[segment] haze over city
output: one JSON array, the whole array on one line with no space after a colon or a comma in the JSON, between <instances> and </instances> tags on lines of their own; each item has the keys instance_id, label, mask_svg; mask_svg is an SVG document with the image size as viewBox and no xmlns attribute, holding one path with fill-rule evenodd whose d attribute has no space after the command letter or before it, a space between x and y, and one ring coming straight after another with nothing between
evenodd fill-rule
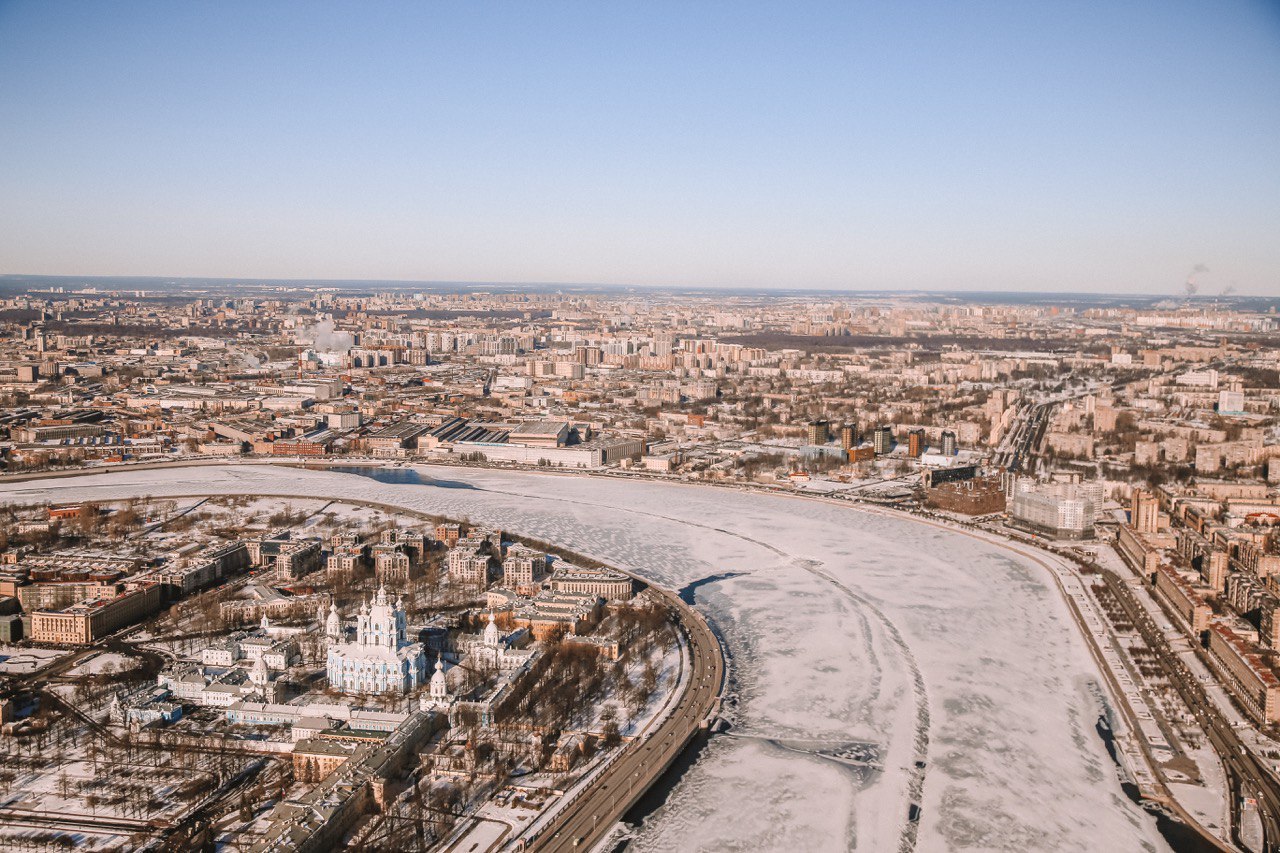
<instances>
[{"instance_id":1,"label":"haze over city","mask_svg":"<svg viewBox=\"0 0 1280 853\"><path fill-rule=\"evenodd\" d=\"M708 287L1031 290L1180 294L1194 269L1201 294L1280 292L1280 12L1274 2L1068 4L986 3L632 4L336 4L4 3L0 18L0 273L579 283Z\"/></svg>"}]
</instances>

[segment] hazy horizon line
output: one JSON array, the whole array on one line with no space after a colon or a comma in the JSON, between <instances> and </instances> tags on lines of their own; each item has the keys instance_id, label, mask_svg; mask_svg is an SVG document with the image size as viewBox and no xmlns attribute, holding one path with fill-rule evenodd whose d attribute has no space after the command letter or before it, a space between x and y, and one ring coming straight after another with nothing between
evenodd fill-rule
<instances>
[{"instance_id":1,"label":"hazy horizon line","mask_svg":"<svg viewBox=\"0 0 1280 853\"><path fill-rule=\"evenodd\" d=\"M398 285L439 288L444 287L472 288L547 289L555 288L689 292L708 291L778 293L889 294L936 294L1072 296L1159 299L1198 302L1244 299L1280 298L1280 294L1237 292L1219 294L1203 293L1152 292L1104 290L1073 290L1029 288L1023 289L988 289L963 285L952 286L902 286L858 287L808 286L785 284L771 285L677 284L536 280L479 280L314 277L283 277L175 275L0 273L0 281L16 282L25 280L103 282L139 281L176 283L183 282L200 282L251 285L325 284L358 285Z\"/></svg>"}]
</instances>

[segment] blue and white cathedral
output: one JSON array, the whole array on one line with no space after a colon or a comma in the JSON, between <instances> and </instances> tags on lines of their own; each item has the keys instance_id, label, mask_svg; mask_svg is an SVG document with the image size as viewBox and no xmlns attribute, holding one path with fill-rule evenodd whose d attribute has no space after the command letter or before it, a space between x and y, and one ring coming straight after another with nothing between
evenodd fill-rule
<instances>
[{"instance_id":1,"label":"blue and white cathedral","mask_svg":"<svg viewBox=\"0 0 1280 853\"><path fill-rule=\"evenodd\" d=\"M407 620L401 598L390 604L385 588L380 586L371 606L367 600L358 612L355 642L347 642L335 607L331 607L326 623L326 632L329 641L327 673L330 686L345 693L408 693L425 682L427 667L422 643L409 643L407 636Z\"/></svg>"}]
</instances>

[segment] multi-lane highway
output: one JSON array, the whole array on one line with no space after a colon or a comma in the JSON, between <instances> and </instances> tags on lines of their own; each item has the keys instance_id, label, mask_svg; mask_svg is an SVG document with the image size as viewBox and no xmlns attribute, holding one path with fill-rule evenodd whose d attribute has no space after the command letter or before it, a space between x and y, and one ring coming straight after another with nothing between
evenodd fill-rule
<instances>
[{"instance_id":1,"label":"multi-lane highway","mask_svg":"<svg viewBox=\"0 0 1280 853\"><path fill-rule=\"evenodd\" d=\"M718 641L701 615L670 593L662 592L679 616L688 640L691 660L691 675L677 703L654 732L642 739L628 744L608 769L535 836L520 839L512 846L549 853L570 853L589 849L608 833L616 822L665 771L693 739L701 734L703 725L718 706L724 677L724 661Z\"/></svg>"},{"instance_id":2,"label":"multi-lane highway","mask_svg":"<svg viewBox=\"0 0 1280 853\"><path fill-rule=\"evenodd\" d=\"M698 727L714 707L723 676L723 667L714 638L695 613L687 627L693 639L693 677L675 701L670 717L655 723L653 733L643 741L628 745L600 777L574 795L568 806L533 837L525 837L517 842L539 850L585 850L598 842L673 760L698 731ZM1237 788L1251 797L1260 794L1260 817L1267 821L1267 839L1272 845L1278 837L1273 821L1280 810L1265 789L1253 790L1254 771L1258 770L1256 759L1242 760L1232 756L1227 766ZM1223 727L1215 726L1214 747L1229 754L1233 732L1225 721ZM710 651L715 661L701 660ZM836 500L812 496L812 500Z\"/></svg>"},{"instance_id":3,"label":"multi-lane highway","mask_svg":"<svg viewBox=\"0 0 1280 853\"><path fill-rule=\"evenodd\" d=\"M1280 782L1242 741L1234 725L1224 716L1196 676L1170 644L1165 633L1138 599L1129 584L1112 570L1095 561L1064 549L1044 548L1052 553L1088 568L1101 578L1123 608L1128 619L1139 631L1145 644L1186 706L1195 716L1223 764L1228 783L1232 840L1244 850L1280 851ZM1244 817L1241 806L1244 797L1257 801L1263 837L1261 847L1249 844L1243 836ZM1173 809L1184 822L1191 823L1189 815L1171 802ZM1165 613L1176 624L1180 617L1173 613ZM1024 543L1036 547L1045 547L1038 543ZM1214 844L1215 840L1206 836L1206 841Z\"/></svg>"},{"instance_id":4,"label":"multi-lane highway","mask_svg":"<svg viewBox=\"0 0 1280 853\"><path fill-rule=\"evenodd\" d=\"M1138 378L1119 379L1101 388L1090 387L1070 393L1062 394L1040 402L1024 401L1019 403L1017 412L1010 426L990 460L991 465L1026 474L1034 474L1038 458L1036 454L1051 421L1053 409L1061 404L1107 390L1113 392L1137 381L1146 381L1175 373L1191 366L1184 364L1176 364ZM1206 366L1220 369L1225 366L1225 362L1214 362Z\"/></svg>"},{"instance_id":5,"label":"multi-lane highway","mask_svg":"<svg viewBox=\"0 0 1280 853\"><path fill-rule=\"evenodd\" d=\"M1110 673L1104 656L1092 637L1085 619L1051 565L1035 552L1044 551L1089 568L1105 578L1108 584L1123 588L1124 595L1116 591L1132 622L1141 627L1144 638L1167 673L1169 680L1181 690L1184 686L1198 690L1205 704L1187 703L1193 711L1200 712L1202 707L1212 707L1199 684L1171 651L1143 608L1132 596L1132 591L1110 570L1073 552L1046 546L1039 542L1019 539L1019 544L1027 548L1005 545L1008 549L1038 564L1057 582L1072 615L1101 672L1111 686L1113 695L1131 725L1135 724L1131 709L1126 706L1123 692ZM1224 757L1229 781L1236 766L1238 778L1258 780L1238 758L1249 757L1229 724L1225 724L1226 731L1216 733L1207 723L1205 727L1216 750ZM1211 833L1177 802L1162 782L1158 802L1179 821L1201 837L1205 849L1225 850L1230 849ZM920 524L949 529L976 537L1004 535L976 524L946 517L918 518ZM1238 797L1232 812L1232 828L1238 838ZM1254 797L1251 786L1241 788L1233 783L1232 792ZM1276 815L1262 795L1258 794L1263 811ZM1159 643L1148 637L1148 629L1159 634ZM1266 851L1280 850L1275 843L1264 846ZM1226 742L1235 738L1234 751ZM1274 839L1267 829L1267 840ZM1182 667L1180 671L1174 667L1174 662ZM1260 769L1255 759L1253 769ZM1208 723L1201 713L1201 722ZM1257 849L1245 845L1242 849ZM897 511L886 507L884 511Z\"/></svg>"},{"instance_id":6,"label":"multi-lane highway","mask_svg":"<svg viewBox=\"0 0 1280 853\"><path fill-rule=\"evenodd\" d=\"M1280 787L1275 778L1243 743L1233 725L1221 712L1183 660L1170 646L1162 630L1157 626L1147 610L1135 599L1131 589L1111 571L1093 564L1122 605L1131 621L1138 627L1148 648L1152 651L1186 704L1194 713L1224 765L1230 787L1232 827L1235 840L1240 844L1240 803L1242 797L1257 798L1263 831L1263 849L1267 851L1280 850Z\"/></svg>"}]
</instances>

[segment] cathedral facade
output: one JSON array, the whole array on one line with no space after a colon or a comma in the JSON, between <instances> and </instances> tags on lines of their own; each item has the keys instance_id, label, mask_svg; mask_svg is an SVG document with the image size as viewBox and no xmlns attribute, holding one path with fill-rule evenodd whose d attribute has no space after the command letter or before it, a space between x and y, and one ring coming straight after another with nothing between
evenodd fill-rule
<instances>
[{"instance_id":1,"label":"cathedral facade","mask_svg":"<svg viewBox=\"0 0 1280 853\"><path fill-rule=\"evenodd\" d=\"M325 626L329 641L327 673L330 686L345 693L409 693L425 682L427 667L422 644L408 642L406 616L401 599L391 603L384 588L379 589L371 605L367 600L358 612L355 641L346 641L336 610L331 610Z\"/></svg>"}]
</instances>

